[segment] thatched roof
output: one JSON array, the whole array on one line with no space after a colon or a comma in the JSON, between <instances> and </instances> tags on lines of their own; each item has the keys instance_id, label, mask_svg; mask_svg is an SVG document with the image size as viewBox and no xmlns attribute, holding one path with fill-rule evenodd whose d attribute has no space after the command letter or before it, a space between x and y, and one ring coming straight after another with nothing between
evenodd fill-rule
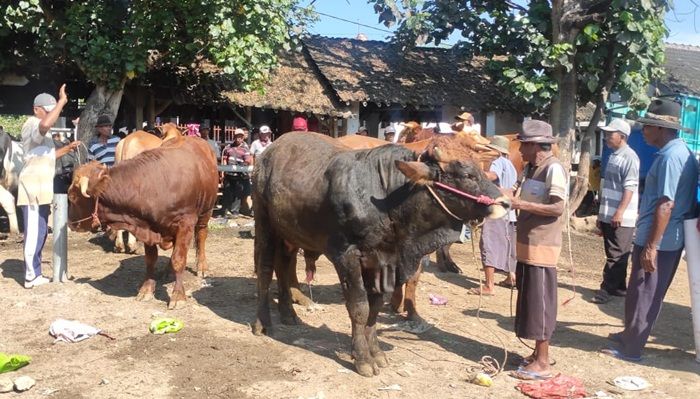
<instances>
[{"instance_id":1,"label":"thatched roof","mask_svg":"<svg viewBox=\"0 0 700 399\"><path fill-rule=\"evenodd\" d=\"M447 49L418 47L404 53L398 45L387 42L332 38L314 36L306 39L304 43L315 64L336 92L341 101L364 101L387 104L397 103L431 107L445 105L462 106L469 110L500 109L506 108L505 97L485 71L486 59L478 58L468 62L459 62L453 52Z\"/></svg>"},{"instance_id":2,"label":"thatched roof","mask_svg":"<svg viewBox=\"0 0 700 399\"><path fill-rule=\"evenodd\" d=\"M237 105L284 110L304 113L308 112L316 114L343 117L347 118L351 115L346 106L338 101L336 95L324 84L315 67L305 52L287 52L280 55L278 66L271 72L271 76L264 88L264 93L255 91L251 92L243 92L229 91L222 93L228 100Z\"/></svg>"},{"instance_id":3,"label":"thatched roof","mask_svg":"<svg viewBox=\"0 0 700 399\"><path fill-rule=\"evenodd\" d=\"M700 96L700 47L697 46L667 43L665 52L666 60L664 66L666 74L660 81L658 85L663 91L670 92L676 92Z\"/></svg>"}]
</instances>

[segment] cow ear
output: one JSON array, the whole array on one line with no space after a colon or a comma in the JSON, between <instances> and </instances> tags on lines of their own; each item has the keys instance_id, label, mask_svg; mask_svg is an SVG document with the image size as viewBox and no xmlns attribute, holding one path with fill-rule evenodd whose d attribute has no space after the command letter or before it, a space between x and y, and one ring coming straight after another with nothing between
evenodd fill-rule
<instances>
[{"instance_id":1,"label":"cow ear","mask_svg":"<svg viewBox=\"0 0 700 399\"><path fill-rule=\"evenodd\" d=\"M397 160L396 159L395 163L398 169L410 180L414 183L424 185L431 183L430 176L430 169L425 163L421 162L408 162Z\"/></svg>"}]
</instances>

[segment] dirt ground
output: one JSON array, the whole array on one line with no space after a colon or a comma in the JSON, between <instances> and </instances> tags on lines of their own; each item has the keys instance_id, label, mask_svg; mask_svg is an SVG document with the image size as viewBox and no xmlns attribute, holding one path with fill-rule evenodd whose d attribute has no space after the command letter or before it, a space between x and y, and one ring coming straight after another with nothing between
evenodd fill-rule
<instances>
[{"instance_id":1,"label":"dirt ground","mask_svg":"<svg viewBox=\"0 0 700 399\"><path fill-rule=\"evenodd\" d=\"M489 389L466 382L469 371L485 354L503 361L503 343L510 354L528 355L529 351L512 333L510 290L498 287L496 297L484 298L479 320L476 316L479 297L466 295L466 288L478 286L478 274L470 245L453 245L453 254L465 275L438 273L433 266L423 275L418 291L419 312L434 326L419 334L403 331L402 317L387 312L381 315L380 340L391 364L378 376L365 379L354 372L350 352L350 325L334 270L324 257L320 262L312 296L319 306L311 308L295 307L303 324L296 326L281 326L275 309L272 316L277 328L274 338L253 336L250 326L255 317L256 292L253 271L253 239L242 237L237 229L221 228L212 231L207 244L211 276L203 281L190 273L186 275L187 307L167 312L166 305L172 279L160 280L154 301L137 303L134 298L145 271L143 255L114 254L104 239L90 234L69 234L69 271L72 281L24 290L21 245L7 240L0 241L0 291L4 295L0 304L0 352L28 354L34 361L22 370L0 376L31 375L38 383L29 392L3 394L9 398L205 398L519 398L524 396L514 388L517 382L503 372ZM629 363L598 355L597 350L607 345L606 336L621 329L623 302L620 298L601 306L589 302L599 281L603 259L602 239L592 235L573 235L576 293L572 292L568 262L561 261L559 303L574 295L574 301L559 308L558 324L551 351L558 372L582 379L590 395L600 390L621 398L696 398L700 388L700 364L695 363L686 268L682 262L641 365ZM49 323L58 318L72 319L99 327L115 337L114 341L98 336L77 344L55 343L48 333ZM184 321L186 327L176 334L156 336L146 330L152 318L159 315L174 316ZM642 392L624 392L608 383L612 378L625 375L641 376L653 385ZM428 297L432 293L448 298L447 306L431 306ZM52 276L50 242L45 252L44 275ZM168 253L161 253L158 263L161 271L168 265ZM379 390L396 383L402 391ZM193 251L187 264L193 265Z\"/></svg>"}]
</instances>

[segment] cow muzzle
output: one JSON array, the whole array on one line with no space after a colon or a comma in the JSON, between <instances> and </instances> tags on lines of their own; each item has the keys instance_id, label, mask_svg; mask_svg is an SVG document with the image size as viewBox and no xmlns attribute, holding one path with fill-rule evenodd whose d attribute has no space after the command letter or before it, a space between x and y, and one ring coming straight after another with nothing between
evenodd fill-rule
<instances>
[{"instance_id":1,"label":"cow muzzle","mask_svg":"<svg viewBox=\"0 0 700 399\"><path fill-rule=\"evenodd\" d=\"M386 266L374 270L374 276L372 290L375 294L393 293L395 285L396 279L395 268L390 266Z\"/></svg>"},{"instance_id":2,"label":"cow muzzle","mask_svg":"<svg viewBox=\"0 0 700 399\"><path fill-rule=\"evenodd\" d=\"M489 214L488 214L487 218L492 219L499 219L504 217L507 213L511 205L511 202L509 198L505 196L501 196L496 199L496 202L488 207Z\"/></svg>"}]
</instances>

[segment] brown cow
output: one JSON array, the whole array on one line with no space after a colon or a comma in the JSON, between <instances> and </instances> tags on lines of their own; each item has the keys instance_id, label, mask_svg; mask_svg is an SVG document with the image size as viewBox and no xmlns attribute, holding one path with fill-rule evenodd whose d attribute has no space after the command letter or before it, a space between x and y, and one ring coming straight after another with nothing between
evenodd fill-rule
<instances>
[{"instance_id":1,"label":"brown cow","mask_svg":"<svg viewBox=\"0 0 700 399\"><path fill-rule=\"evenodd\" d=\"M396 283L400 284L415 273L420 259L448 242L464 221L489 217L502 217L510 204L469 157L450 158L450 141L433 140L437 143L418 159L413 151L392 144L368 150L350 150L333 139L314 133L291 132L283 135L262 153L253 173L253 199L255 218L255 267L258 280L258 316L252 330L257 334L270 332L271 324L269 289L273 272L277 275L279 288L278 306L283 324L293 324L298 321L291 301L290 276L295 273L296 248L305 248L325 255L334 265L338 274L352 325L352 353L358 373L364 376L375 375L389 363L379 345L376 333L376 318L383 301L383 294L393 292ZM425 184L459 191L460 195L441 191L431 194ZM434 198L439 198L445 208L437 204Z\"/></svg>"},{"instance_id":2,"label":"brown cow","mask_svg":"<svg viewBox=\"0 0 700 399\"><path fill-rule=\"evenodd\" d=\"M143 131L137 131L130 134L119 142L115 150L115 165L121 161L133 158L144 151L159 147L166 141L183 135L174 123L167 123L157 128L160 132L163 138L162 139L150 133ZM131 233L127 233L127 244L124 243L122 230L117 230L111 232L110 237L115 243L114 251L118 253L123 252L132 253L136 253L136 239Z\"/></svg>"},{"instance_id":3,"label":"brown cow","mask_svg":"<svg viewBox=\"0 0 700 399\"><path fill-rule=\"evenodd\" d=\"M174 246L170 262L176 279L168 308L174 308L185 301L182 274L186 264L188 249L194 233L197 252L196 270L202 276L207 269L205 242L208 233L207 225L217 198L218 174L215 156L205 140L194 137L179 137L165 142L161 147L146 151L109 169L95 161L76 169L69 192L69 226L75 231L95 231L102 226L129 231L144 243L147 275L137 295L137 300L152 299L155 291L155 265L158 255L157 245L167 250Z\"/></svg>"}]
</instances>

